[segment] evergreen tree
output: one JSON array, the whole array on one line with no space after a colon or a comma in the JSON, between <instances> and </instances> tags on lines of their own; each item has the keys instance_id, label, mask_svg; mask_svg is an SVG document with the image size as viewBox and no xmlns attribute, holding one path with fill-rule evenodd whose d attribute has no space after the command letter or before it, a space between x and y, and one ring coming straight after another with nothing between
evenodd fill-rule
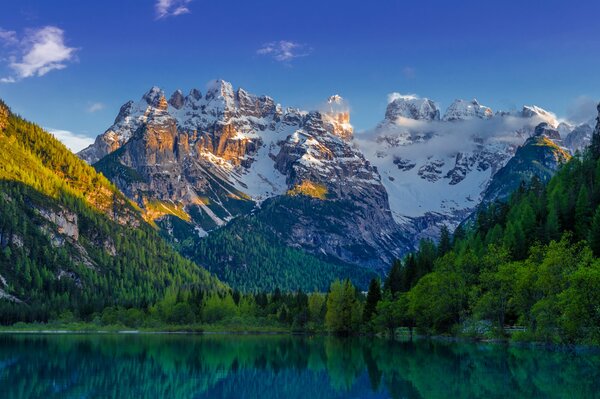
<instances>
[{"instance_id":1,"label":"evergreen tree","mask_svg":"<svg viewBox=\"0 0 600 399\"><path fill-rule=\"evenodd\" d=\"M380 284L378 279L372 279L370 283L365 305L363 313L363 322L367 323L371 321L375 312L378 303L382 297Z\"/></svg>"},{"instance_id":2,"label":"evergreen tree","mask_svg":"<svg viewBox=\"0 0 600 399\"><path fill-rule=\"evenodd\" d=\"M396 259L393 263L391 268L385 280L384 285L384 290L389 291L393 295L394 295L401 291L402 287L402 278L403 280L402 271L402 264L400 260Z\"/></svg>"},{"instance_id":3,"label":"evergreen tree","mask_svg":"<svg viewBox=\"0 0 600 399\"><path fill-rule=\"evenodd\" d=\"M362 314L361 306L356 297L356 289L348 279L342 281L338 280L332 283L327 301L327 312L325 318L325 323L328 330L333 333L338 334L347 335L357 331Z\"/></svg>"},{"instance_id":4,"label":"evergreen tree","mask_svg":"<svg viewBox=\"0 0 600 399\"><path fill-rule=\"evenodd\" d=\"M547 219L545 228L547 241L558 240L560 237L560 224L558 214L556 207L551 204L549 206Z\"/></svg>"},{"instance_id":5,"label":"evergreen tree","mask_svg":"<svg viewBox=\"0 0 600 399\"><path fill-rule=\"evenodd\" d=\"M447 226L443 225L441 228L440 236L440 240L438 246L438 256L440 257L446 254L451 248L451 240L449 231Z\"/></svg>"},{"instance_id":6,"label":"evergreen tree","mask_svg":"<svg viewBox=\"0 0 600 399\"><path fill-rule=\"evenodd\" d=\"M586 233L588 229L589 225L590 213L590 204L588 191L586 185L582 185L578 195L575 207L575 235L577 239L585 239Z\"/></svg>"},{"instance_id":7,"label":"evergreen tree","mask_svg":"<svg viewBox=\"0 0 600 399\"><path fill-rule=\"evenodd\" d=\"M402 278L401 291L404 292L409 291L415 284L418 277L417 275L415 255L411 253L407 256L405 261L405 265L403 269Z\"/></svg>"},{"instance_id":8,"label":"evergreen tree","mask_svg":"<svg viewBox=\"0 0 600 399\"><path fill-rule=\"evenodd\" d=\"M596 210L596 211L593 217L588 239L590 247L596 257L600 257L600 205Z\"/></svg>"}]
</instances>

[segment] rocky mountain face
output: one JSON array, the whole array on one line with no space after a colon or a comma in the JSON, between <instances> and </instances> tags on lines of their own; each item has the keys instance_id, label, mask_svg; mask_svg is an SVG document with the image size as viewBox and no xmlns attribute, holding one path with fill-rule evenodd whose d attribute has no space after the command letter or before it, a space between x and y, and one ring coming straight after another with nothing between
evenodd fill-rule
<instances>
[{"instance_id":1,"label":"rocky mountain face","mask_svg":"<svg viewBox=\"0 0 600 399\"><path fill-rule=\"evenodd\" d=\"M562 164L566 163L571 157L570 151L560 146L561 138L558 130L543 122L536 127L533 135L525 141L524 145L518 148L514 156L509 160L505 166L494 175L483 195L483 204L496 200L506 200L519 186L523 182L528 183L535 177L544 183L548 182Z\"/></svg>"},{"instance_id":2,"label":"rocky mountain face","mask_svg":"<svg viewBox=\"0 0 600 399\"><path fill-rule=\"evenodd\" d=\"M414 245L422 238L436 238L443 223L451 228L455 227L475 209L485 197L489 200L514 188L514 184L501 179L490 189L493 177L514 157L521 145L531 148L541 139L527 140L532 136L538 136L535 132L537 124L546 123L548 128L556 128L559 124L554 115L536 106L526 106L520 111L494 113L490 108L482 105L476 100L469 101L457 100L451 104L440 119L440 111L435 103L429 99L410 96L396 96L389 104L383 121L374 129L357 136L356 142L365 155L377 168L389 196L392 214L407 236L411 237ZM541 179L550 171L555 170L556 162L545 158L548 154L562 153L559 158L564 159L569 153L588 145L590 138L587 125L573 126L563 126L563 134L567 139L563 142L557 129L543 133L545 148L550 150L530 153L529 149L521 152L539 158L539 165L545 165L538 170ZM519 185L520 177L515 174L509 174L518 180L515 184ZM505 189L500 188L502 181L507 185Z\"/></svg>"},{"instance_id":3,"label":"rocky mountain face","mask_svg":"<svg viewBox=\"0 0 600 399\"><path fill-rule=\"evenodd\" d=\"M443 223L453 229L483 201L503 196L514 184L505 180L533 171L522 171L508 163L515 155L533 157L540 166L536 171L550 172L571 153L586 146L591 136L590 124L575 126L558 122L553 114L535 106L526 106L516 112L496 112L474 100L456 100L442 113L435 101L415 96L392 95L383 121L370 131L354 134L346 102L338 95L330 97L320 110L312 112L283 107L267 96L256 96L218 79L210 83L204 93L194 88L186 96L178 89L168 99L160 88L153 88L137 102L130 101L122 107L113 125L79 155L97 168L143 209L146 219L157 223L178 240L185 240L186 233L201 237L239 216L259 212L264 204L275 220L262 219L288 245L343 262L383 269L393 257L411 250L421 238L436 238ZM184 235L172 221L174 217L185 221L190 228ZM508 173L492 185L493 177L508 166L517 172ZM535 127L546 122L544 133L537 134ZM538 147L545 147L543 152L532 151Z\"/></svg>"},{"instance_id":4,"label":"rocky mountain face","mask_svg":"<svg viewBox=\"0 0 600 399\"><path fill-rule=\"evenodd\" d=\"M291 108L283 108L269 97L253 95L224 81L210 82L205 94L193 89L186 97L178 90L167 100L161 89L153 88L137 103L129 102L123 106L114 124L89 147L78 155L90 162L142 208L149 220L160 220L171 215L188 221L200 236L240 215L248 213L268 198L280 196L296 196L313 204L303 209L289 209L288 232L284 238L290 244L347 262L382 268L404 251L408 244L391 215L387 193L375 168L354 145L348 112L341 97L332 95L323 110L309 112Z\"/></svg>"}]
</instances>

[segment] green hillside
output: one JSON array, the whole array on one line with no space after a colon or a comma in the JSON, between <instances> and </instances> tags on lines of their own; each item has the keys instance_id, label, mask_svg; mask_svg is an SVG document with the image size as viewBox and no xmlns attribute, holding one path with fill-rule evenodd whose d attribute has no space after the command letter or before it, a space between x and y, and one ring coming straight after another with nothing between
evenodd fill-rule
<instances>
[{"instance_id":1,"label":"green hillside","mask_svg":"<svg viewBox=\"0 0 600 399\"><path fill-rule=\"evenodd\" d=\"M227 225L210 233L207 237L199 238L187 224L176 218L170 218L163 230L170 231L181 240L175 244L185 256L203 265L225 282L237 289L245 292L272 291L278 288L284 291L302 290L306 292L319 291L326 291L335 279L349 278L359 288L366 289L371 278L376 277L376 273L366 268L343 263L338 260L313 255L300 248L289 246L282 237L287 233L282 230L284 222L273 222L278 220L277 210L287 201L301 202L299 198L282 197L274 200L265 201L261 209L250 215L238 217Z\"/></svg>"},{"instance_id":2,"label":"green hillside","mask_svg":"<svg viewBox=\"0 0 600 399\"><path fill-rule=\"evenodd\" d=\"M136 208L104 177L74 155L61 143L38 126L12 114L6 106L0 102L0 295L0 323L7 324L15 321L48 320L68 309L83 317L110 305L145 306L159 300L170 287L181 289L186 287L207 292L226 289L219 281L205 270L183 258L158 236L154 229L145 223Z\"/></svg>"}]
</instances>

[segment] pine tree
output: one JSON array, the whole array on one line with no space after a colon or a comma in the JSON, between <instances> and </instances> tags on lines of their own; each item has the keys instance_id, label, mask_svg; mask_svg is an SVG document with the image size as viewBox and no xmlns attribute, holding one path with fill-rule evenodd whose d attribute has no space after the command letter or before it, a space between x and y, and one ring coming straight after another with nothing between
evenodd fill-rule
<instances>
[{"instance_id":1,"label":"pine tree","mask_svg":"<svg viewBox=\"0 0 600 399\"><path fill-rule=\"evenodd\" d=\"M591 227L589 234L589 239L588 237L589 244L593 252L596 257L600 257L600 207L598 207L593 217Z\"/></svg>"},{"instance_id":2,"label":"pine tree","mask_svg":"<svg viewBox=\"0 0 600 399\"><path fill-rule=\"evenodd\" d=\"M414 254L410 253L406 258L405 263L403 270L402 277L401 291L404 292L409 291L416 283L417 278L416 262Z\"/></svg>"},{"instance_id":3,"label":"pine tree","mask_svg":"<svg viewBox=\"0 0 600 399\"><path fill-rule=\"evenodd\" d=\"M367 295L366 302L363 313L363 321L367 323L371 321L375 312L378 303L382 297L380 284L378 279L372 279L370 283L369 288Z\"/></svg>"},{"instance_id":4,"label":"pine tree","mask_svg":"<svg viewBox=\"0 0 600 399\"><path fill-rule=\"evenodd\" d=\"M386 278L384 285L384 290L389 291L393 295L401 291L402 285L402 264L400 260L396 259L393 263L391 268Z\"/></svg>"},{"instance_id":5,"label":"pine tree","mask_svg":"<svg viewBox=\"0 0 600 399\"><path fill-rule=\"evenodd\" d=\"M553 204L549 204L548 209L548 215L545 228L546 232L546 237L548 241L556 240L560 239L560 223L557 210Z\"/></svg>"},{"instance_id":6,"label":"pine tree","mask_svg":"<svg viewBox=\"0 0 600 399\"><path fill-rule=\"evenodd\" d=\"M438 256L440 257L444 255L451 250L451 243L450 234L447 226L443 225L441 229L440 242L439 240L438 249Z\"/></svg>"},{"instance_id":7,"label":"pine tree","mask_svg":"<svg viewBox=\"0 0 600 399\"><path fill-rule=\"evenodd\" d=\"M590 214L590 209L589 196L588 191L585 185L582 185L578 195L575 207L575 232L576 238L580 239L584 239L588 230Z\"/></svg>"}]
</instances>

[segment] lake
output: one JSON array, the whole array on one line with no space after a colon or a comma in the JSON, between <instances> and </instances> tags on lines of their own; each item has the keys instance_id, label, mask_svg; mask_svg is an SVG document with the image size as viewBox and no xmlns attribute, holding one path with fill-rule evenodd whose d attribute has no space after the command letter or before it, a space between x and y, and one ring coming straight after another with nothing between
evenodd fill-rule
<instances>
[{"instance_id":1,"label":"lake","mask_svg":"<svg viewBox=\"0 0 600 399\"><path fill-rule=\"evenodd\" d=\"M423 340L412 342L387 341L382 339L340 339L328 337L263 336L241 335L128 335L124 334L14 335L0 335L0 397L14 399L33 398L327 398L600 398L600 355L596 353L579 354L492 344L452 343Z\"/></svg>"}]
</instances>

